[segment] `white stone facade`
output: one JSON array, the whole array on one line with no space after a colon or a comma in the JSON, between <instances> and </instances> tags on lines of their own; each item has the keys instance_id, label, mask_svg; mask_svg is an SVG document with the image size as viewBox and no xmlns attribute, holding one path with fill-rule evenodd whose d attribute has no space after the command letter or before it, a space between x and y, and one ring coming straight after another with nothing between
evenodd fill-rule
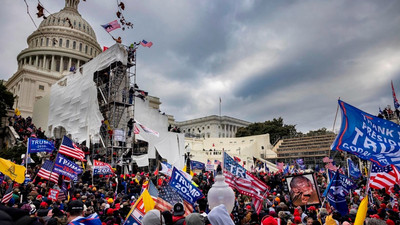
<instances>
[{"instance_id":1,"label":"white stone facade","mask_svg":"<svg viewBox=\"0 0 400 225\"><path fill-rule=\"evenodd\" d=\"M175 122L172 124L180 129L181 133L185 133L186 137L211 138L231 138L236 137L236 133L238 128L247 126L252 123L246 121L226 116L211 115L206 117L190 120L179 122Z\"/></svg>"},{"instance_id":2,"label":"white stone facade","mask_svg":"<svg viewBox=\"0 0 400 225\"><path fill-rule=\"evenodd\" d=\"M42 21L38 29L27 38L28 48L24 49L17 57L18 65L18 70L5 84L8 90L14 94L15 98L14 108L19 108L23 117L32 116L34 103L39 99L48 94L52 85L69 72L71 67L75 67L78 70L80 66L101 53L100 45L97 42L95 33L91 26L82 18L77 9L80 0L66 0L64 9L57 13L51 15Z\"/></svg>"},{"instance_id":3,"label":"white stone facade","mask_svg":"<svg viewBox=\"0 0 400 225\"><path fill-rule=\"evenodd\" d=\"M244 160L246 162L244 167L249 170L253 164L253 156L259 159L270 158L276 158L277 154L272 149L273 146L270 143L270 137L269 134L259 135L236 138L185 138L185 144L186 148L190 153L192 159L205 163L209 160L214 164L214 160L218 160L222 162L223 154L222 155L222 149L232 157L236 156L243 160L239 163L242 165ZM268 166L271 169L275 171L276 165L269 163Z\"/></svg>"}]
</instances>

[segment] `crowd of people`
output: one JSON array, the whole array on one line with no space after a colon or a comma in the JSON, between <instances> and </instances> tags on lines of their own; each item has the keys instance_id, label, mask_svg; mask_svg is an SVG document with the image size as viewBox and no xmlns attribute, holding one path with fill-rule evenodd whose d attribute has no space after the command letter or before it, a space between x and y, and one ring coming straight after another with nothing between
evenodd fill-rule
<instances>
[{"instance_id":1,"label":"crowd of people","mask_svg":"<svg viewBox=\"0 0 400 225\"><path fill-rule=\"evenodd\" d=\"M18 134L19 135L19 139L20 141L24 141L26 142L29 137L35 137L43 139L48 139L45 135L45 131L42 131L41 127L37 128L32 122L32 118L31 117L27 117L26 119L19 115L14 115L13 117L9 117L8 120L8 125L13 127Z\"/></svg>"},{"instance_id":2,"label":"crowd of people","mask_svg":"<svg viewBox=\"0 0 400 225\"><path fill-rule=\"evenodd\" d=\"M21 185L6 178L1 178L0 189L0 198L3 199L11 189L12 195L10 200L0 204L0 225L23 224L47 225L86 224L122 225L144 189L149 187L150 181L158 190L167 183L169 178L162 174L154 172L138 172L134 174L93 175L90 169L84 170L77 181L72 181L65 177L60 175L58 182L45 180L37 175L42 165L28 164L26 177L30 177ZM344 216L333 207L329 206L322 195L328 184L327 173L315 171L311 176L315 176L315 185L299 174L284 174L283 171L276 172L252 171L253 175L266 184L268 188L260 211L257 210L250 196L244 195L235 190L235 203L232 212L228 212L223 204L210 210L207 200L207 194L214 182L214 173L203 171L193 175L192 180L205 196L192 205L193 211L187 214L186 205L179 202L175 203L170 210L160 210L157 206L145 214L142 219L142 225L163 224L169 225L182 224L202 224L220 225L224 224L245 225L291 225L295 224L310 225L350 225L354 224L359 205L366 194L367 180L366 176L361 176L356 182L356 187L346 198L348 213ZM366 221L368 225L400 225L400 221L398 204L400 189L396 184L394 189L389 193L384 190L371 190L371 199L368 209ZM19 116L15 116L9 119L9 125L13 126L23 140L33 136L40 138L47 138L40 128L36 128L30 117L25 119ZM52 188L59 191L58 199L49 199L49 193ZM54 151L49 158L55 159Z\"/></svg>"},{"instance_id":3,"label":"crowd of people","mask_svg":"<svg viewBox=\"0 0 400 225\"><path fill-rule=\"evenodd\" d=\"M98 175L92 178L90 170L85 171L76 183L60 177L59 183L54 183L36 176L41 166L28 167L27 173L33 179L25 184L17 184L5 179L0 186L0 196L4 196L10 185L13 185L13 192L11 200L6 204L0 205L0 224L34 224L38 225L85 224L102 224L106 225L123 224L130 211L143 189L150 181L158 188L169 180L166 176L159 174L139 172L134 174L106 176ZM288 225L296 224L313 225L349 225L354 223L357 210L361 200L365 195L366 177L361 177L357 182L357 188L346 198L349 208L348 215L343 216L332 207L327 207L324 201L317 204L307 205L308 198L304 205L292 199L285 183L285 176L280 172L275 173L255 172L256 176L268 185L269 190L266 194L261 211L257 213L250 197L236 192L235 207L229 214L224 206L209 209L206 197L199 200L194 204L192 213L185 214L185 205L177 202L170 211L161 211L154 209L145 214L142 220L143 225L158 224L165 224L169 225L178 224L208 224L217 225L224 224L247 225L251 224ZM368 224L400 224L398 205L399 189L395 188L394 193L388 194L383 190L372 190L373 199L368 211ZM192 180L202 192L206 196L214 181L214 174L205 171L193 175ZM322 173L315 173L317 186L321 194L326 187L328 178ZM57 200L51 200L47 197L50 189L61 190ZM68 190L61 194L66 186ZM301 192L302 196L306 196L306 192ZM89 221L90 215L95 215Z\"/></svg>"}]
</instances>

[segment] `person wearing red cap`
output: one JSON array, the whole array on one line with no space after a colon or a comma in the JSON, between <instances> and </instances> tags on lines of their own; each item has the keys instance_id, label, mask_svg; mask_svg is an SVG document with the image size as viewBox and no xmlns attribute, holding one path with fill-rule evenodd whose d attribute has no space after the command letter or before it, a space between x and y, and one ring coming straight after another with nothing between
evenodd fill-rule
<instances>
[{"instance_id":1,"label":"person wearing red cap","mask_svg":"<svg viewBox=\"0 0 400 225\"><path fill-rule=\"evenodd\" d=\"M39 208L40 209L47 209L48 208L48 204L45 202L41 202Z\"/></svg>"},{"instance_id":2,"label":"person wearing red cap","mask_svg":"<svg viewBox=\"0 0 400 225\"><path fill-rule=\"evenodd\" d=\"M301 224L302 222L301 221L301 217L299 216L295 216L293 222L295 224Z\"/></svg>"},{"instance_id":3,"label":"person wearing red cap","mask_svg":"<svg viewBox=\"0 0 400 225\"><path fill-rule=\"evenodd\" d=\"M275 218L269 215L265 215L267 216L263 217L261 221L262 221L262 225L278 225L278 224Z\"/></svg>"}]
</instances>

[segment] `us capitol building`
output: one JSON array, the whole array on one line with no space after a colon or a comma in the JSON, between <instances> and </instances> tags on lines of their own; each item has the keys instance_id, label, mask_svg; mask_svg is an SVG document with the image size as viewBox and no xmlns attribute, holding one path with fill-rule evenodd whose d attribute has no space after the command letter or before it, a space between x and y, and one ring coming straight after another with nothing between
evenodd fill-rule
<instances>
[{"instance_id":1,"label":"us capitol building","mask_svg":"<svg viewBox=\"0 0 400 225\"><path fill-rule=\"evenodd\" d=\"M8 90L14 94L15 98L14 108L18 108L23 117L32 116L35 101L41 98L50 92L50 87L74 68L79 69L79 67L102 52L94 31L87 21L82 18L78 11L79 0L65 0L65 7L60 11L49 16L43 20L37 30L32 33L27 39L28 47L20 52L17 57L18 65L18 70L5 84Z\"/></svg>"}]
</instances>

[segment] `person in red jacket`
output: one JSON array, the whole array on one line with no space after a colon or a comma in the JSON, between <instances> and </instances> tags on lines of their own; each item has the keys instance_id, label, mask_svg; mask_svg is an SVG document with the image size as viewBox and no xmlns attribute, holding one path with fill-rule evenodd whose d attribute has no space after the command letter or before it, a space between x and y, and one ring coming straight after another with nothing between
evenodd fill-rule
<instances>
[{"instance_id":1,"label":"person in red jacket","mask_svg":"<svg viewBox=\"0 0 400 225\"><path fill-rule=\"evenodd\" d=\"M173 224L176 225L186 225L184 214L185 214L184 205L181 203L179 202L175 204L173 210L173 218L172 216Z\"/></svg>"}]
</instances>

